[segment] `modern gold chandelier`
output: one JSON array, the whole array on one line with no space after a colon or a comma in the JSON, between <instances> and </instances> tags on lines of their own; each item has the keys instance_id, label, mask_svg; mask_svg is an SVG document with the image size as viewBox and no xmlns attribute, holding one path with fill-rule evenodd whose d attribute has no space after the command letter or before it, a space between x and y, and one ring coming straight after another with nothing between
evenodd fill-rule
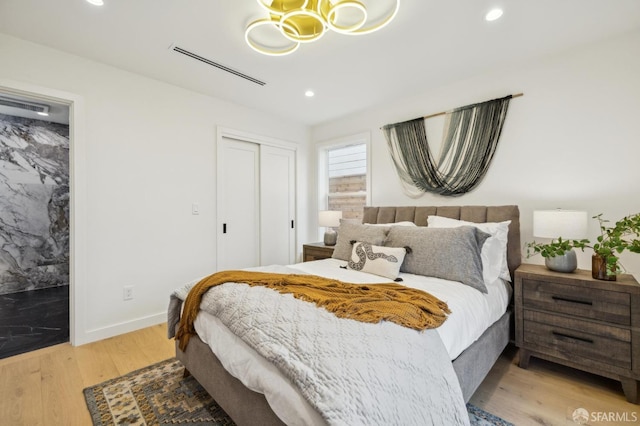
<instances>
[{"instance_id":1,"label":"modern gold chandelier","mask_svg":"<svg viewBox=\"0 0 640 426\"><path fill-rule=\"evenodd\" d=\"M301 43L308 43L318 40L329 30L348 35L359 35L366 34L379 30L393 20L397 13L400 5L400 0L257 0L258 4L267 11L269 17L252 21L247 27L245 33L245 40L250 47L262 54L276 56L289 54L297 50Z\"/></svg>"}]
</instances>

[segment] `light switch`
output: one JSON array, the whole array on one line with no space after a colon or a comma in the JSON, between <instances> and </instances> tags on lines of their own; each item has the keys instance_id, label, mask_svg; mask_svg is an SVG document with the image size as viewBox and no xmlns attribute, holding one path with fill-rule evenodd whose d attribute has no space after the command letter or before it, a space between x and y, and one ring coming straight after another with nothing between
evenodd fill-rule
<instances>
[{"instance_id":1,"label":"light switch","mask_svg":"<svg viewBox=\"0 0 640 426\"><path fill-rule=\"evenodd\" d=\"M199 203L193 203L192 206L192 215L199 215L200 209Z\"/></svg>"}]
</instances>

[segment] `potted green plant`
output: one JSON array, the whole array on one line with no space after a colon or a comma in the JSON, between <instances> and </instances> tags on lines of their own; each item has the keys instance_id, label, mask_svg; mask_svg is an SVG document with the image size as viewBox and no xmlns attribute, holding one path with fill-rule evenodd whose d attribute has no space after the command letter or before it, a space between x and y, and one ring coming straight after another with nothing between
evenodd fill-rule
<instances>
[{"instance_id":1,"label":"potted green plant","mask_svg":"<svg viewBox=\"0 0 640 426\"><path fill-rule=\"evenodd\" d=\"M583 250L590 247L594 252L592 259L592 275L594 279L609 280L615 280L617 274L624 270L619 261L619 254L626 250L636 253L640 253L640 213L627 216L617 221L613 227L608 226L609 221L602 218L602 213L592 217L599 221L600 234L592 245L588 239L574 240L564 240L560 238L549 243L538 243L534 241L527 244L527 257L538 254L547 259L562 256L575 248Z\"/></svg>"},{"instance_id":2,"label":"potted green plant","mask_svg":"<svg viewBox=\"0 0 640 426\"><path fill-rule=\"evenodd\" d=\"M633 215L627 216L617 221L613 227L607 227L609 221L602 218L602 214L593 217L598 220L601 233L597 238L597 242L592 245L594 253L592 260L592 274L593 278L607 280L615 280L616 275L624 270L619 261L619 254L626 250L636 253L640 253L640 214L638 213Z\"/></svg>"},{"instance_id":3,"label":"potted green plant","mask_svg":"<svg viewBox=\"0 0 640 426\"><path fill-rule=\"evenodd\" d=\"M538 243L535 241L527 243L527 258L539 253L545 260L545 265L552 270L562 272L573 272L577 265L577 259L573 248L580 248L583 252L585 247L588 247L589 239L574 240L576 239L563 239L560 237L557 239L553 239L551 243Z\"/></svg>"}]
</instances>

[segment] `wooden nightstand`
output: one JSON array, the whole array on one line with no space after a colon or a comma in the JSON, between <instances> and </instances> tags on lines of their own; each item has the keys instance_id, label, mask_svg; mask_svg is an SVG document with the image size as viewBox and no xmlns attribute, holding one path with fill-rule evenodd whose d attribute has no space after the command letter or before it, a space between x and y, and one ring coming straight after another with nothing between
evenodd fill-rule
<instances>
[{"instance_id":1,"label":"wooden nightstand","mask_svg":"<svg viewBox=\"0 0 640 426\"><path fill-rule=\"evenodd\" d=\"M327 246L320 242L318 243L309 243L303 245L303 262L318 260L329 258L331 258L334 250L335 246Z\"/></svg>"},{"instance_id":2,"label":"wooden nightstand","mask_svg":"<svg viewBox=\"0 0 640 426\"><path fill-rule=\"evenodd\" d=\"M637 403L640 377L640 284L630 275L619 275L616 281L603 281L592 279L590 271L577 270L573 273L561 273L550 271L545 266L524 264L515 271L515 289L514 293L516 326L516 344L520 349L519 367L527 368L531 356L544 359L621 381L624 393L629 402Z\"/></svg>"}]
</instances>

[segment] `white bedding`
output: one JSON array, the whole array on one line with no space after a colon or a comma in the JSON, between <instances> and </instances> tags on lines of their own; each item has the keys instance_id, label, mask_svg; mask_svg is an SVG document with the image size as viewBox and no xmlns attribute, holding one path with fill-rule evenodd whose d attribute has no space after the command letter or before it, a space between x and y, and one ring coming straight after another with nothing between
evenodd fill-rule
<instances>
[{"instance_id":1,"label":"white bedding","mask_svg":"<svg viewBox=\"0 0 640 426\"><path fill-rule=\"evenodd\" d=\"M265 395L274 412L288 425L319 425L325 423L294 386L278 369L232 333L214 316L201 312L195 322L195 328L202 340L207 343L230 374L237 378L248 388ZM500 280L488 285L488 294L483 294L472 288L465 285L440 279L401 273L402 284L427 291L447 303L452 312L445 323L437 330L451 359L455 359L462 351L480 337L484 330L500 318L505 311L509 300L509 285ZM389 282L387 279L364 273L340 268L345 262L333 258L319 261L303 263L289 266L302 272L329 277L348 282L361 283Z\"/></svg>"}]
</instances>

